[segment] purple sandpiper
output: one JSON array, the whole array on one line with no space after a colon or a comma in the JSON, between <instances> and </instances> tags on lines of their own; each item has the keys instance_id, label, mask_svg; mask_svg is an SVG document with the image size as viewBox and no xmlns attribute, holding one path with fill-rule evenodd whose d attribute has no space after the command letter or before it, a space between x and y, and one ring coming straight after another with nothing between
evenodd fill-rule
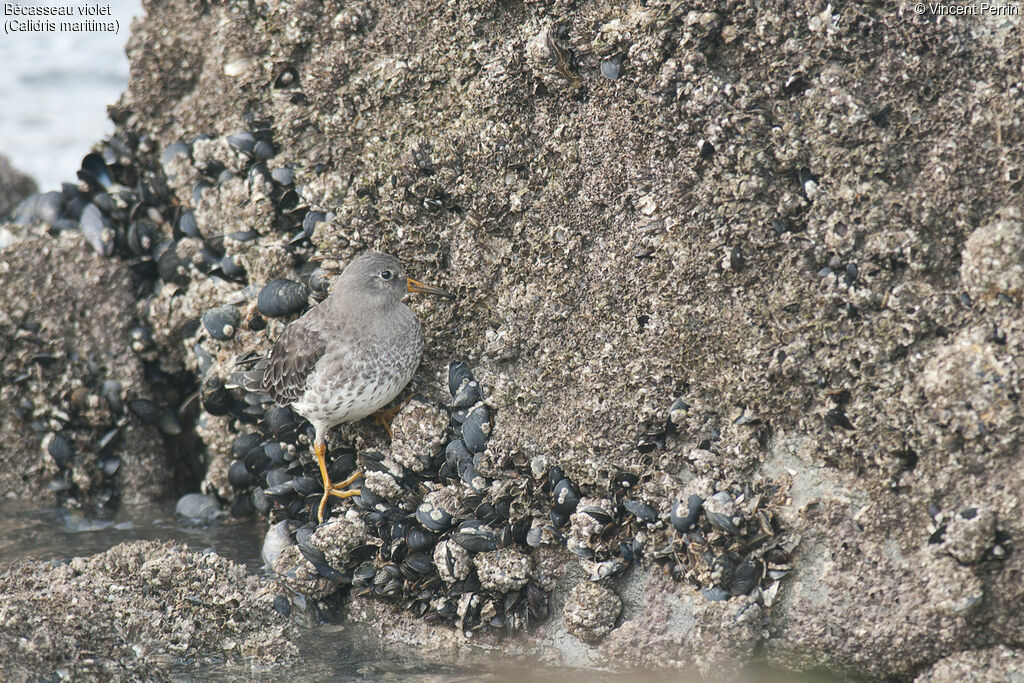
<instances>
[{"instance_id":1,"label":"purple sandpiper","mask_svg":"<svg viewBox=\"0 0 1024 683\"><path fill-rule=\"evenodd\" d=\"M346 489L362 475L358 470L343 482L331 483L327 468L325 435L333 426L362 419L381 410L400 394L417 369L424 346L420 320L402 300L407 291L454 298L451 293L406 277L403 263L389 254L369 251L352 260L332 284L330 296L286 327L265 358L246 373L248 389L268 394L277 403L289 406L312 424L315 434L313 448L324 485L324 492L318 508L318 521L322 523L329 496L344 498L360 494L360 489Z\"/></svg>"}]
</instances>

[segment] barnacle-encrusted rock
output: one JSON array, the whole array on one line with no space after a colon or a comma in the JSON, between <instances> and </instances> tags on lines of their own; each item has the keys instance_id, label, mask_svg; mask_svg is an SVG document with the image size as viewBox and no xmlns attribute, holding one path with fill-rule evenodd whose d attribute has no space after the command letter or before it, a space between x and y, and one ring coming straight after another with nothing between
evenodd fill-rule
<instances>
[{"instance_id":1,"label":"barnacle-encrusted rock","mask_svg":"<svg viewBox=\"0 0 1024 683\"><path fill-rule=\"evenodd\" d=\"M463 580L468 576L472 568L472 559L469 552L453 541L446 540L437 544L434 549L433 556L434 564L441 579L448 584Z\"/></svg>"},{"instance_id":2,"label":"barnacle-encrusted rock","mask_svg":"<svg viewBox=\"0 0 1024 683\"><path fill-rule=\"evenodd\" d=\"M155 425L147 425L133 412L124 410L125 398L157 394L147 381L142 361L132 349L132 332L137 324L132 315L135 303L128 286L131 277L125 265L104 259L88 248L80 235L65 231L57 238L29 238L0 251L0 348L4 349L0 365L0 375L8 379L0 386L0 434L4 434L4 446L0 451L0 496L46 504L57 496L107 503L114 491L122 502L145 503L175 490L176 476L191 458L181 458L179 467L171 464L168 448ZM60 431L71 444L75 455L61 466L45 454L41 445L47 431ZM103 474L101 462L116 456L123 460L115 479ZM102 386L113 380L117 395L100 396ZM171 393L161 399L174 400Z\"/></svg>"},{"instance_id":3,"label":"barnacle-encrusted rock","mask_svg":"<svg viewBox=\"0 0 1024 683\"><path fill-rule=\"evenodd\" d=\"M490 552L482 553L475 556L473 560L483 589L500 593L506 593L519 589L529 581L531 566L531 562L529 557L517 551L505 549L501 549Z\"/></svg>"},{"instance_id":4,"label":"barnacle-encrusted rock","mask_svg":"<svg viewBox=\"0 0 1024 683\"><path fill-rule=\"evenodd\" d=\"M587 581L581 581L570 591L563 610L563 619L568 631L586 643L597 643L614 629L622 609L622 601L612 590L598 583Z\"/></svg>"},{"instance_id":5,"label":"barnacle-encrusted rock","mask_svg":"<svg viewBox=\"0 0 1024 683\"><path fill-rule=\"evenodd\" d=\"M952 516L946 528L941 549L963 564L974 564L980 561L995 543L996 525L996 515L992 509L983 506L967 508Z\"/></svg>"},{"instance_id":6,"label":"barnacle-encrusted rock","mask_svg":"<svg viewBox=\"0 0 1024 683\"><path fill-rule=\"evenodd\" d=\"M420 472L429 464L431 459L444 443L445 430L448 420L447 414L436 406L417 400L411 400L403 407L391 424L393 438L391 446L391 456L400 464L416 472Z\"/></svg>"},{"instance_id":7,"label":"barnacle-encrusted rock","mask_svg":"<svg viewBox=\"0 0 1024 683\"><path fill-rule=\"evenodd\" d=\"M334 582L320 575L316 568L305 558L297 545L293 544L283 548L275 560L272 567L280 581L293 590L314 599L323 599L335 591L337 587Z\"/></svg>"},{"instance_id":8,"label":"barnacle-encrusted rock","mask_svg":"<svg viewBox=\"0 0 1024 683\"><path fill-rule=\"evenodd\" d=\"M249 573L245 568L215 554L198 554L175 544L138 541L116 546L103 553L65 563L27 562L15 564L0 574L0 591L5 596L0 607L0 662L6 677L32 679L42 672L63 671L72 678L162 679L170 673L165 662L181 660L261 667L296 659L297 626L274 609L275 596L280 590L275 583Z\"/></svg>"},{"instance_id":9,"label":"barnacle-encrusted rock","mask_svg":"<svg viewBox=\"0 0 1024 683\"><path fill-rule=\"evenodd\" d=\"M1020 438L1021 413L1015 388L1020 380L1020 370L1002 345L990 341L990 334L984 328L975 327L965 329L951 341L935 349L919 378L927 401L929 424L921 425L921 429L935 440L934 455L955 464L964 464L974 469L986 460L985 452L997 456L1015 455Z\"/></svg>"},{"instance_id":10,"label":"barnacle-encrusted rock","mask_svg":"<svg viewBox=\"0 0 1024 683\"><path fill-rule=\"evenodd\" d=\"M365 523L354 510L350 510L347 514L330 520L326 523L319 526L311 537L311 543L323 552L328 563L335 568L345 567L350 561L350 555L353 550L367 543L367 532Z\"/></svg>"},{"instance_id":11,"label":"barnacle-encrusted rock","mask_svg":"<svg viewBox=\"0 0 1024 683\"><path fill-rule=\"evenodd\" d=\"M978 301L990 301L1000 294L1019 302L1024 298L1024 228L1019 209L1014 208L1005 210L1003 217L996 218L974 230L964 244L960 274L965 290Z\"/></svg>"},{"instance_id":12,"label":"barnacle-encrusted rock","mask_svg":"<svg viewBox=\"0 0 1024 683\"><path fill-rule=\"evenodd\" d=\"M1019 679L1024 667L1024 652L1001 645L995 647L977 650L967 650L944 657L914 679L914 683L1002 683Z\"/></svg>"}]
</instances>

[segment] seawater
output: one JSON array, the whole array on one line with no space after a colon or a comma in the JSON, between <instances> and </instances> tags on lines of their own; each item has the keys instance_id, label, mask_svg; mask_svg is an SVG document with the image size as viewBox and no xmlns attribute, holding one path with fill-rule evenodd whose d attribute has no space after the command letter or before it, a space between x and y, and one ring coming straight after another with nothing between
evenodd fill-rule
<instances>
[{"instance_id":1,"label":"seawater","mask_svg":"<svg viewBox=\"0 0 1024 683\"><path fill-rule=\"evenodd\" d=\"M113 125L107 117L107 106L117 101L128 82L128 62L125 52L133 17L142 15L141 0L111 0L107 3L45 0L21 0L9 3L0 1L0 16L6 29L0 33L0 154L6 155L15 167L35 178L42 191L59 189L61 182L74 181L82 158L94 143L113 132ZM62 21L78 22L94 29L77 31L43 30L7 31L7 21L58 25ZM5 13L6 4L27 8L72 9L72 16L33 15ZM119 27L116 33L95 29L96 24L104 25L115 21Z\"/></svg>"}]
</instances>

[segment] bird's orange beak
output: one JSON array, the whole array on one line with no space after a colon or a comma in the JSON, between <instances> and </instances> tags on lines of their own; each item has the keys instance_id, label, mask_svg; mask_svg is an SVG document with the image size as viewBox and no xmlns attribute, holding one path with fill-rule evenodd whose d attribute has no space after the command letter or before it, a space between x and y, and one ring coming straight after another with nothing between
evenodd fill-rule
<instances>
[{"instance_id":1,"label":"bird's orange beak","mask_svg":"<svg viewBox=\"0 0 1024 683\"><path fill-rule=\"evenodd\" d=\"M414 293L421 293L455 299L454 295L437 287L419 282L410 278L407 278L407 291Z\"/></svg>"}]
</instances>

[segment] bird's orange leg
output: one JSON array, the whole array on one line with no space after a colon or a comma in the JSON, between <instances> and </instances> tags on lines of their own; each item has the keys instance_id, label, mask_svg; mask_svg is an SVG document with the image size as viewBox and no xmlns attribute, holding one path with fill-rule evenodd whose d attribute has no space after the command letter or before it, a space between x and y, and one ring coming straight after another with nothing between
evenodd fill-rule
<instances>
[{"instance_id":1,"label":"bird's orange leg","mask_svg":"<svg viewBox=\"0 0 1024 683\"><path fill-rule=\"evenodd\" d=\"M336 484L332 484L329 489L329 494L343 499L361 494L361 489L344 490L362 476L362 472L356 470L351 476L344 481Z\"/></svg>"},{"instance_id":2,"label":"bird's orange leg","mask_svg":"<svg viewBox=\"0 0 1024 683\"><path fill-rule=\"evenodd\" d=\"M343 490L357 480L363 474L358 470L351 476L343 482L332 485L326 464L326 443L318 439L314 444L314 450L323 483L324 493L319 504L317 514L318 522L322 524L324 520L324 514L329 497L333 495L342 499L361 494L361 489Z\"/></svg>"},{"instance_id":3,"label":"bird's orange leg","mask_svg":"<svg viewBox=\"0 0 1024 683\"><path fill-rule=\"evenodd\" d=\"M389 438L393 439L393 435L390 424L392 422L406 402L412 397L411 393L397 404L392 407L386 407L376 411L373 415L374 420L385 429L388 434Z\"/></svg>"}]
</instances>

